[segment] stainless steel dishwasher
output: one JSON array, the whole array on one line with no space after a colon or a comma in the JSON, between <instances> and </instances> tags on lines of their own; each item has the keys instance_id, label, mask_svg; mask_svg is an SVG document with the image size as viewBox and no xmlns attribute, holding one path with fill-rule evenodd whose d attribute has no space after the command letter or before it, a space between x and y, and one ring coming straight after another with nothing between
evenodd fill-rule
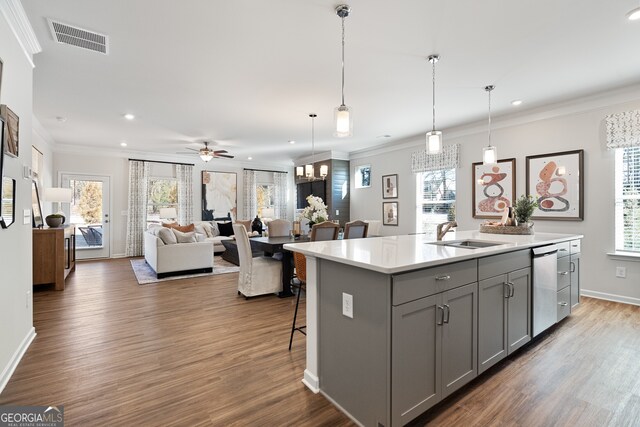
<instances>
[{"instance_id":1,"label":"stainless steel dishwasher","mask_svg":"<svg viewBox=\"0 0 640 427\"><path fill-rule=\"evenodd\" d=\"M557 256L558 248L556 244L538 247L532 249L533 263L533 336L536 336L557 322Z\"/></svg>"}]
</instances>

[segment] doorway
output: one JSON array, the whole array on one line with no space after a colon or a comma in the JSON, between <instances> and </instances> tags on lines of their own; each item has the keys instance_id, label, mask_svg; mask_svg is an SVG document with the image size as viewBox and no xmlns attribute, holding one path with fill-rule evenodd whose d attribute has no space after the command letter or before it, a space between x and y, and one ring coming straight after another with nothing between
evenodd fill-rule
<instances>
[{"instance_id":1,"label":"doorway","mask_svg":"<svg viewBox=\"0 0 640 427\"><path fill-rule=\"evenodd\" d=\"M76 225L76 259L110 258L110 177L104 176L62 173L60 177L61 187L72 189L72 202L67 206L62 206L69 223Z\"/></svg>"}]
</instances>

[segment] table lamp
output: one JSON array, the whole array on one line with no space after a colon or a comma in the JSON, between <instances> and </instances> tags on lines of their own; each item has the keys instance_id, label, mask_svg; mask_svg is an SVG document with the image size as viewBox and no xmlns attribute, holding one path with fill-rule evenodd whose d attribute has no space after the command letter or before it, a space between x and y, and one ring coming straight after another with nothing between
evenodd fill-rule
<instances>
[{"instance_id":1,"label":"table lamp","mask_svg":"<svg viewBox=\"0 0 640 427\"><path fill-rule=\"evenodd\" d=\"M164 219L171 220L175 221L177 218L177 212L176 208L160 208L159 216L161 220Z\"/></svg>"},{"instance_id":2,"label":"table lamp","mask_svg":"<svg viewBox=\"0 0 640 427\"><path fill-rule=\"evenodd\" d=\"M50 227L58 227L65 223L66 218L60 204L65 203L70 203L72 200L72 190L69 188L54 188L45 188L43 196L44 201L58 203L58 212L49 215L44 219Z\"/></svg>"}]
</instances>

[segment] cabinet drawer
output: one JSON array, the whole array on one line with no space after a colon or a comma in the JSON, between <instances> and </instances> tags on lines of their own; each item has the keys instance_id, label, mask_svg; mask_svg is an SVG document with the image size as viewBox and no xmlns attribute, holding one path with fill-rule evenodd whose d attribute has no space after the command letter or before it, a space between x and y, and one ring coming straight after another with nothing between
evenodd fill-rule
<instances>
[{"instance_id":1,"label":"cabinet drawer","mask_svg":"<svg viewBox=\"0 0 640 427\"><path fill-rule=\"evenodd\" d=\"M477 281L477 260L470 260L461 262L439 266L393 276L393 305L397 305L445 291L467 284Z\"/></svg>"},{"instance_id":2,"label":"cabinet drawer","mask_svg":"<svg viewBox=\"0 0 640 427\"><path fill-rule=\"evenodd\" d=\"M503 254L480 258L478 262L478 268L479 280L485 279L509 272L526 268L531 266L531 255L530 250L526 249L527 250L522 250Z\"/></svg>"},{"instance_id":3,"label":"cabinet drawer","mask_svg":"<svg viewBox=\"0 0 640 427\"><path fill-rule=\"evenodd\" d=\"M558 258L559 258L570 255L570 243L572 243L568 241L566 242L558 243L556 244L558 248Z\"/></svg>"},{"instance_id":4,"label":"cabinet drawer","mask_svg":"<svg viewBox=\"0 0 640 427\"><path fill-rule=\"evenodd\" d=\"M575 254L580 253L581 249L581 240L577 239L579 240L574 240L570 242L570 254Z\"/></svg>"},{"instance_id":5,"label":"cabinet drawer","mask_svg":"<svg viewBox=\"0 0 640 427\"><path fill-rule=\"evenodd\" d=\"M557 264L558 273L557 274L557 290L559 291L565 288L570 285L570 274L571 268L570 261L570 257L563 257L558 259Z\"/></svg>"},{"instance_id":6,"label":"cabinet drawer","mask_svg":"<svg viewBox=\"0 0 640 427\"><path fill-rule=\"evenodd\" d=\"M557 292L557 321L559 322L570 314L571 307L570 300L570 289L571 288L567 287Z\"/></svg>"}]
</instances>

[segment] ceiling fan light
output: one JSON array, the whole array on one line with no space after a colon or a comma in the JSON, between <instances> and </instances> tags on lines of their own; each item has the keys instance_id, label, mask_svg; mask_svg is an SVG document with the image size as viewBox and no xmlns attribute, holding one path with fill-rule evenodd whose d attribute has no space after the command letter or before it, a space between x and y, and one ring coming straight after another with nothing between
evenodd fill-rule
<instances>
[{"instance_id":1,"label":"ceiling fan light","mask_svg":"<svg viewBox=\"0 0 640 427\"><path fill-rule=\"evenodd\" d=\"M627 19L633 21L640 20L640 7L639 7L635 9L634 9L627 13Z\"/></svg>"},{"instance_id":2,"label":"ceiling fan light","mask_svg":"<svg viewBox=\"0 0 640 427\"><path fill-rule=\"evenodd\" d=\"M351 113L351 109L345 105L341 105L334 109L334 115L335 127L336 131L334 136L339 137L348 137L353 135L353 117Z\"/></svg>"},{"instance_id":3,"label":"ceiling fan light","mask_svg":"<svg viewBox=\"0 0 640 427\"><path fill-rule=\"evenodd\" d=\"M200 153L200 158L205 162L209 162L213 157L211 153L207 152L202 152L204 153Z\"/></svg>"},{"instance_id":4,"label":"ceiling fan light","mask_svg":"<svg viewBox=\"0 0 640 427\"><path fill-rule=\"evenodd\" d=\"M496 164L497 162L497 148L494 146L486 146L488 147L483 147L483 164L487 165L488 164Z\"/></svg>"},{"instance_id":5,"label":"ceiling fan light","mask_svg":"<svg viewBox=\"0 0 640 427\"><path fill-rule=\"evenodd\" d=\"M441 152L442 148L442 131L431 131L426 133L426 146L427 154L437 154Z\"/></svg>"}]
</instances>

